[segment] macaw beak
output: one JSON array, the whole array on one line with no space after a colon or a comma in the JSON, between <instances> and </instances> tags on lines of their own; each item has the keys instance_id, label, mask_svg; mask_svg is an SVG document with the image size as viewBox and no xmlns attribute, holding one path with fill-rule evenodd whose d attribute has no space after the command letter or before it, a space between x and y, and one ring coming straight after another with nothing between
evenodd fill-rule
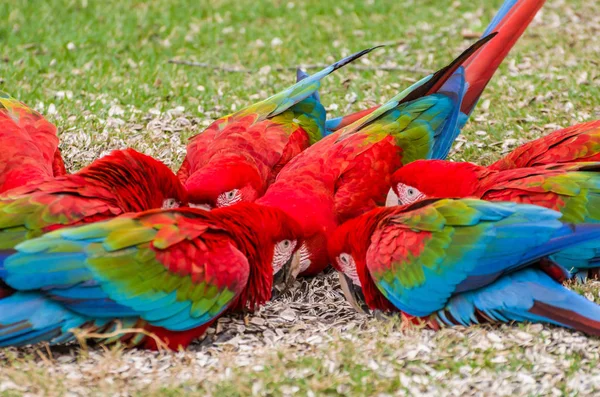
<instances>
[{"instance_id":1,"label":"macaw beak","mask_svg":"<svg viewBox=\"0 0 600 397\"><path fill-rule=\"evenodd\" d=\"M361 313L368 314L371 312L368 306L365 301L364 295L360 286L355 285L352 280L342 272L338 272L339 280L341 288L347 300L351 305L356 310Z\"/></svg>"},{"instance_id":2,"label":"macaw beak","mask_svg":"<svg viewBox=\"0 0 600 397\"><path fill-rule=\"evenodd\" d=\"M273 300L286 292L290 288L300 271L300 254L297 250L278 272L274 275L273 284L272 295L271 299Z\"/></svg>"},{"instance_id":3,"label":"macaw beak","mask_svg":"<svg viewBox=\"0 0 600 397\"><path fill-rule=\"evenodd\" d=\"M392 188L391 187L386 198L386 202L385 206L387 207L391 207L398 206L399 204L399 199L398 197Z\"/></svg>"},{"instance_id":4,"label":"macaw beak","mask_svg":"<svg viewBox=\"0 0 600 397\"><path fill-rule=\"evenodd\" d=\"M197 204L189 203L189 207L192 208L203 209L201 210L209 211L211 210L211 206L207 204Z\"/></svg>"}]
</instances>

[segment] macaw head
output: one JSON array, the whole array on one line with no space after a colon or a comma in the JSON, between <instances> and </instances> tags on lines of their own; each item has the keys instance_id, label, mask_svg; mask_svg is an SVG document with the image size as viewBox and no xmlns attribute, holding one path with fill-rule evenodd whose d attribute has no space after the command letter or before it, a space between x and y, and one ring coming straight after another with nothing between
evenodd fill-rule
<instances>
[{"instance_id":1,"label":"macaw head","mask_svg":"<svg viewBox=\"0 0 600 397\"><path fill-rule=\"evenodd\" d=\"M248 259L250 266L250 274L247 288L240 302L248 302L248 306L251 310L270 299L273 293L281 293L289 287L299 272L299 255L298 251L303 242L303 232L301 226L291 217L279 209L252 203L240 203L229 207L215 209L209 213L218 218L237 241L240 249Z\"/></svg>"},{"instance_id":2,"label":"macaw head","mask_svg":"<svg viewBox=\"0 0 600 397\"><path fill-rule=\"evenodd\" d=\"M124 150L116 150L105 156L95 161L74 175L84 177L90 184L95 184L113 193L118 204L124 212L139 212L159 208L175 208L188 204L187 191L171 169L160 161L129 148Z\"/></svg>"},{"instance_id":3,"label":"macaw head","mask_svg":"<svg viewBox=\"0 0 600 397\"><path fill-rule=\"evenodd\" d=\"M338 227L329 239L328 246L329 255L332 266L339 272L340 284L346 298L357 311L368 313L370 308L388 311L395 311L394 307L381 293L372 279L367 266L367 254L371 241L371 236L374 232L381 218L381 209L376 209L356 218L350 220Z\"/></svg>"},{"instance_id":4,"label":"macaw head","mask_svg":"<svg viewBox=\"0 0 600 397\"><path fill-rule=\"evenodd\" d=\"M454 162L442 160L417 160L406 165L397 170L391 178L391 188L386 201L386 206L407 205L428 198L459 198L473 195L478 184L480 167L474 164L466 162Z\"/></svg>"},{"instance_id":5,"label":"macaw head","mask_svg":"<svg viewBox=\"0 0 600 397\"><path fill-rule=\"evenodd\" d=\"M208 209L226 207L241 202L253 202L264 193L264 180L255 164L242 158L236 157L228 157L214 160L192 174L186 182L186 187L189 197L190 206Z\"/></svg>"},{"instance_id":6,"label":"macaw head","mask_svg":"<svg viewBox=\"0 0 600 397\"><path fill-rule=\"evenodd\" d=\"M306 276L315 275L323 271L329 264L329 259L327 251L327 242L329 234L336 228L334 201L330 189L321 182L312 178L306 178L301 175L293 175L277 181L271 185L264 196L259 199L258 203L283 210L287 214L295 219L302 228L304 235L304 241L299 250L300 260L300 275Z\"/></svg>"}]
</instances>

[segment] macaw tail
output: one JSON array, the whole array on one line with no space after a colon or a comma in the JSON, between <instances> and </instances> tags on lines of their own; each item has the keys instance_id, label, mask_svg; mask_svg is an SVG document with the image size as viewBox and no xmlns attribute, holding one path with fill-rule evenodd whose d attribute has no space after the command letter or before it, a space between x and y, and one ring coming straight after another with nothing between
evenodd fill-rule
<instances>
[{"instance_id":1,"label":"macaw tail","mask_svg":"<svg viewBox=\"0 0 600 397\"><path fill-rule=\"evenodd\" d=\"M534 323L548 323L584 332L590 335L600 336L600 306L580 295L568 289L553 279L540 269L529 268L504 276L486 287L453 296L444 309L432 315L433 325L466 325L493 322L528 321Z\"/></svg>"},{"instance_id":2,"label":"macaw tail","mask_svg":"<svg viewBox=\"0 0 600 397\"><path fill-rule=\"evenodd\" d=\"M461 112L469 116L486 86L504 59L543 5L546 0L506 0L503 5L482 36L483 38L495 30L498 34L492 42L465 63L466 80L469 85L461 106Z\"/></svg>"},{"instance_id":3,"label":"macaw tail","mask_svg":"<svg viewBox=\"0 0 600 397\"><path fill-rule=\"evenodd\" d=\"M69 310L59 303L38 292L19 292L0 300L0 347L16 347L45 342L52 344L66 343L75 340L75 336L70 330L77 328L84 328L93 332L98 335L106 335L94 339L94 341L106 344L118 342L131 346L137 346L145 343L147 336L142 333L115 333L121 329L144 328L146 324L138 318L132 317L124 317L117 320L109 318L103 319L93 319L78 314Z\"/></svg>"},{"instance_id":4,"label":"macaw tail","mask_svg":"<svg viewBox=\"0 0 600 397\"><path fill-rule=\"evenodd\" d=\"M339 117L327 120L325 124L326 130L326 136L353 123L368 115L379 108L382 105L376 105L376 106L363 110L344 116Z\"/></svg>"},{"instance_id":5,"label":"macaw tail","mask_svg":"<svg viewBox=\"0 0 600 397\"><path fill-rule=\"evenodd\" d=\"M296 68L296 82L299 82L309 77L310 75L300 68ZM308 97L318 101L316 102L320 102L320 96L318 92L318 90L315 90L313 94Z\"/></svg>"},{"instance_id":6,"label":"macaw tail","mask_svg":"<svg viewBox=\"0 0 600 397\"><path fill-rule=\"evenodd\" d=\"M14 249L4 249L0 248L0 300L7 297L12 295L15 290L5 283L4 279L6 275L6 271L4 267L4 263L5 259L16 252Z\"/></svg>"},{"instance_id":7,"label":"macaw tail","mask_svg":"<svg viewBox=\"0 0 600 397\"><path fill-rule=\"evenodd\" d=\"M7 297L12 295L14 292L14 290L1 280L0 281L0 300Z\"/></svg>"},{"instance_id":8,"label":"macaw tail","mask_svg":"<svg viewBox=\"0 0 600 397\"><path fill-rule=\"evenodd\" d=\"M55 343L58 341L65 342L75 338L68 330L83 326L88 320L84 317L74 313L66 309L37 292L16 292L10 296L0 300L0 347L15 346L21 346L43 342Z\"/></svg>"}]
</instances>

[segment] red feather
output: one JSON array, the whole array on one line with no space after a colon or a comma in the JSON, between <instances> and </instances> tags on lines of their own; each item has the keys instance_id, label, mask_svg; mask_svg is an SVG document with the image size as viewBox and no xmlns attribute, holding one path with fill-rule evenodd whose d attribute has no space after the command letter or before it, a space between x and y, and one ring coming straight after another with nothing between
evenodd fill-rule
<instances>
[{"instance_id":1,"label":"red feather","mask_svg":"<svg viewBox=\"0 0 600 397\"><path fill-rule=\"evenodd\" d=\"M488 167L495 170L502 170L568 162L579 162L600 161L600 120L576 125L559 130L520 146L493 164Z\"/></svg>"}]
</instances>

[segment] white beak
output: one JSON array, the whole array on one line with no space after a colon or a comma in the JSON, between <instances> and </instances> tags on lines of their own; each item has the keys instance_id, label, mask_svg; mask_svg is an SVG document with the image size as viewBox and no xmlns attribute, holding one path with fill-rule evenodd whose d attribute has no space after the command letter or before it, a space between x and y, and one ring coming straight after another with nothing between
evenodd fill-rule
<instances>
[{"instance_id":1,"label":"white beak","mask_svg":"<svg viewBox=\"0 0 600 397\"><path fill-rule=\"evenodd\" d=\"M396 194L393 189L390 188L386 200L386 207L389 207L398 206L399 204L398 196Z\"/></svg>"},{"instance_id":2,"label":"white beak","mask_svg":"<svg viewBox=\"0 0 600 397\"><path fill-rule=\"evenodd\" d=\"M194 208L201 209L206 211L210 211L211 210L211 206L207 204L194 204L190 203L189 206L189 207Z\"/></svg>"}]
</instances>

